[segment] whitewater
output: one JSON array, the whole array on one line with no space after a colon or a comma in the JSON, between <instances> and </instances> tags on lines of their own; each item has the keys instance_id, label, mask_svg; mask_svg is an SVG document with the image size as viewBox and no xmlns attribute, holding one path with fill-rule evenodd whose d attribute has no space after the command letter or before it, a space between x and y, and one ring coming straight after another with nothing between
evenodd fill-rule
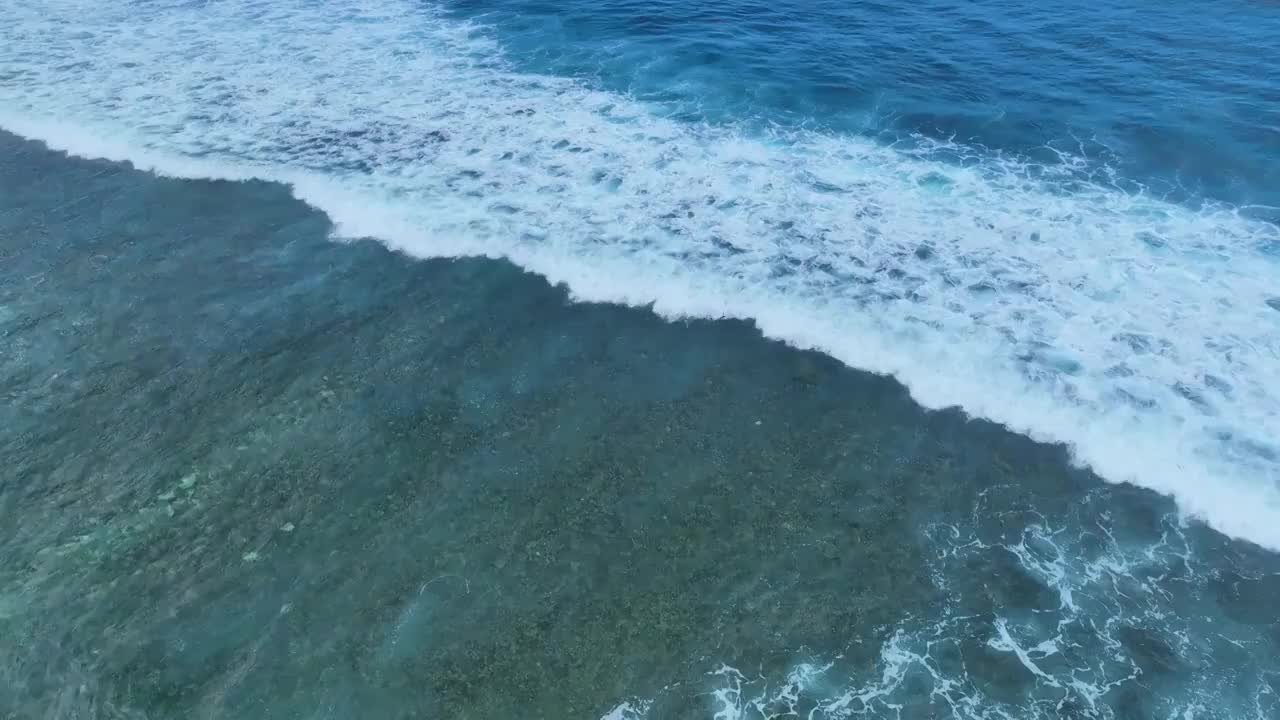
<instances>
[{"instance_id":1,"label":"whitewater","mask_svg":"<svg viewBox=\"0 0 1280 720\"><path fill-rule=\"evenodd\" d=\"M1082 153L1048 165L962 143L915 137L896 143L790 127L681 121L658 106L572 79L519 72L482 25L446 18L440 10L395 0L168 2L93 3L82 0L0 7L0 127L77 155L123 161L172 177L285 182L297 197L329 214L339 238L374 238L413 257L502 257L569 288L574 300L647 306L665 318L738 318L752 321L769 337L829 354L850 366L898 378L926 408L952 408L1070 448L1074 458L1111 482L1129 482L1172 496L1185 514L1235 537L1280 550L1280 397L1280 229L1255 208L1172 202L1108 174Z\"/></svg>"}]
</instances>

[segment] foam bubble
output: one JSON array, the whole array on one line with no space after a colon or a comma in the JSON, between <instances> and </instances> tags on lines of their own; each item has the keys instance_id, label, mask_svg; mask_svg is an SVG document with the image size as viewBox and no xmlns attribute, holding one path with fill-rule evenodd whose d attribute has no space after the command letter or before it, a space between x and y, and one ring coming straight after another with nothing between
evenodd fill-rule
<instances>
[{"instance_id":1,"label":"foam bubble","mask_svg":"<svg viewBox=\"0 0 1280 720\"><path fill-rule=\"evenodd\" d=\"M625 701L617 705L604 715L599 720L643 720L647 714L652 701L646 701L639 700L635 701Z\"/></svg>"},{"instance_id":2,"label":"foam bubble","mask_svg":"<svg viewBox=\"0 0 1280 720\"><path fill-rule=\"evenodd\" d=\"M165 2L92 3L87 0L50 0L37 7L10 3L0 10L0 125L76 154L129 161L166 175L231 179L259 178L291 184L299 197L328 213L343 236L371 236L416 257L479 255L507 258L568 288L576 299L649 306L665 317L749 318L767 335L827 353L855 367L898 377L927 408L957 406L1042 440L1067 443L1077 458L1110 480L1132 482L1176 497L1182 509L1226 533L1280 549L1280 406L1272 380L1280 375L1280 315L1270 304L1280 272L1280 229L1230 207L1189 208L1087 180L1073 157L1049 167L978 149L918 141L899 149L852 137L797 131L762 135L734 127L694 125L659 117L650 106L565 79L514 72L482 30L400 0Z\"/></svg>"}]
</instances>

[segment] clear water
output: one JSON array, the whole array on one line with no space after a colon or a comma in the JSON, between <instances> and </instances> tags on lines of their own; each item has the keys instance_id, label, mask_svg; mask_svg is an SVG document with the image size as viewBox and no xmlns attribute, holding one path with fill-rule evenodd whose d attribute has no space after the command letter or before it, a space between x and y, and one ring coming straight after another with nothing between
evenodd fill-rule
<instances>
[{"instance_id":1,"label":"clear water","mask_svg":"<svg viewBox=\"0 0 1280 720\"><path fill-rule=\"evenodd\" d=\"M5 9L0 125L78 153L110 157L183 177L261 178L291 184L297 196L328 213L344 236L372 236L416 256L499 255L570 288L574 298L650 306L667 317L732 317L753 320L766 335L827 353L854 367L895 376L927 407L957 407L1041 439L1069 444L1077 458L1110 480L1132 482L1176 497L1184 511L1231 535L1280 549L1280 412L1271 379L1280 376L1278 273L1280 234L1267 194L1277 154L1272 78L1247 57L1270 55L1274 7L1176 19L1183 34L1230 21L1242 40L1217 53L1188 42L1187 61L1199 68L1172 103L1205 118L1164 134L1159 127L1107 129L1172 94L1156 38L1122 63L1111 46L1140 39L1141 14L1110 13L1108 22L1072 20L1080 38L1054 36L1037 10L1013 36L1096 48L1074 81L1090 110L1036 131L976 133L958 123L913 121L926 88L912 92L889 80L839 81L871 88L883 99L826 117L817 98L828 81L803 69L824 62L832 74L875 65L911 75L912 55L881 64L876 48L835 64L835 45L891 35L835 11L804 14L774 34L751 7L715 15L720 30L618 39L624 25L663 23L644 5L619 7L610 29L562 64L559 35L531 31L508 10L463 21L434 6L402 2L95 3L54 0ZM1024 84L996 77L1028 55L965 28L952 51L957 67L997 67L967 84L1018 89ZM1183 159L1210 154L1222 162L1203 172L1108 157L1143 138ZM1065 113L1048 100L1021 110L997 98L982 105L1012 125ZM750 98L761 72L782 77L802 111ZM681 60L691 42L756 68L738 79L734 64ZM889 120L868 120L871 134L851 132L846 114L886 107ZM1049 98L1067 91L1064 74L1030 69ZM1100 153L1063 144L1084 136L1119 150ZM587 59L607 55L635 69L621 73ZM912 36L933 54L950 46L928 40L943 29ZM1018 14L996 5L985 12L1008 25ZM810 24L832 29L795 48ZM1244 121L1253 142L1225 140ZM1118 96L1107 88L1122 81L1140 89ZM943 83L933 102L966 85ZM979 43L992 55L978 63Z\"/></svg>"},{"instance_id":2,"label":"clear water","mask_svg":"<svg viewBox=\"0 0 1280 720\"><path fill-rule=\"evenodd\" d=\"M1278 706L1280 479L1280 265L1277 189L1280 9L1261 3L996 3L715 5L353 2L48 2L0 7L0 126L74 155L124 162L177 180L59 155L8 135L0 143L0 331L2 337L0 631L0 711L7 717L1125 717L1274 718Z\"/></svg>"}]
</instances>

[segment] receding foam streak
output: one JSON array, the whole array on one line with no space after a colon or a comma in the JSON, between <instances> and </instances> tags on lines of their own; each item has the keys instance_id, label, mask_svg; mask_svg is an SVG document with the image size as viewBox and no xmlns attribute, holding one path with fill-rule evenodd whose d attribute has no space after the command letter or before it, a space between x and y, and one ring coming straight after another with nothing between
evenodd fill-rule
<instances>
[{"instance_id":1,"label":"receding foam streak","mask_svg":"<svg viewBox=\"0 0 1280 720\"><path fill-rule=\"evenodd\" d=\"M1081 180L1071 160L1049 168L966 148L944 147L946 156L969 153L963 166L936 159L935 148L894 149L857 138L795 131L764 137L730 127L695 126L658 117L644 104L564 79L515 73L480 30L397 0L92 3L87 0L49 0L37 8L11 2L0 10L0 125L69 152L133 162L152 171L184 177L258 178L291 184L299 197L329 214L343 236L371 236L416 257L471 255L502 256L569 288L576 299L649 306L665 317L749 318L769 336L828 353L852 366L898 377L927 408L957 406L1042 440L1068 443L1077 458L1110 480L1132 482L1176 497L1183 510L1232 535L1280 550L1280 407L1273 379L1280 377L1280 314L1273 307L1280 282L1280 230L1225 207L1189 208Z\"/></svg>"},{"instance_id":2,"label":"receding foam streak","mask_svg":"<svg viewBox=\"0 0 1280 720\"><path fill-rule=\"evenodd\" d=\"M1044 516L1029 508L1004 512L1040 519L1031 523L980 523L976 529L937 524L926 531L935 554L926 560L942 594L929 615L904 618L896 627L879 631L878 657L870 665L862 652L802 661L783 673L776 668L748 673L722 663L706 672L712 689L699 695L711 699L705 716L720 720L845 720L868 717L946 717L961 720L1033 720L1075 717L1114 720L1140 705L1150 718L1273 718L1280 707L1269 681L1274 645L1258 638L1256 626L1222 616L1214 590L1225 560L1192 550L1179 518L1160 517L1161 537L1153 542L1118 541L1086 499L1058 529L1042 523ZM1028 580L1064 599L1057 607L1009 602L992 604L991 574L974 569L1008 567L993 558L1014 556ZM657 691L646 708L669 701L670 686ZM1007 656L1008 663L991 663L992 654ZM633 700L618 707L637 708Z\"/></svg>"}]
</instances>

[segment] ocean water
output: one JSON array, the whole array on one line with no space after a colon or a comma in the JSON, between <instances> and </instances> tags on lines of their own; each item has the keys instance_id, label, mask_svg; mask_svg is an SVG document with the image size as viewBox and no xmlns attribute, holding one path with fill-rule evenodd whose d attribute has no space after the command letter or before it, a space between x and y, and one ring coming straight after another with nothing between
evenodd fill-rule
<instances>
[{"instance_id":1,"label":"ocean water","mask_svg":"<svg viewBox=\"0 0 1280 720\"><path fill-rule=\"evenodd\" d=\"M404 2L93 2L54 0L4 10L0 126L80 154L124 160L173 176L276 180L331 217L342 236L374 237L415 256L499 255L570 288L574 298L648 306L664 316L751 319L765 334L901 380L927 408L956 407L1045 441L1067 443L1077 459L1111 481L1135 483L1175 497L1184 511L1231 535L1280 549L1280 413L1271 378L1280 377L1276 161L1280 139L1274 77L1258 60L1278 53L1274 6L1173 4L1154 22L1143 4L1068 12L1003 3L927 6L907 14L890 6L732 7L700 11L644 3L561 8L456 7Z\"/></svg>"},{"instance_id":2,"label":"ocean water","mask_svg":"<svg viewBox=\"0 0 1280 720\"><path fill-rule=\"evenodd\" d=\"M0 129L0 207L0 450L0 717L932 718L1270 718L1280 715L1280 395L1280 70L1280 8L1268 3L719 3L715 4L226 0L219 2L53 0L0 6Z\"/></svg>"}]
</instances>

